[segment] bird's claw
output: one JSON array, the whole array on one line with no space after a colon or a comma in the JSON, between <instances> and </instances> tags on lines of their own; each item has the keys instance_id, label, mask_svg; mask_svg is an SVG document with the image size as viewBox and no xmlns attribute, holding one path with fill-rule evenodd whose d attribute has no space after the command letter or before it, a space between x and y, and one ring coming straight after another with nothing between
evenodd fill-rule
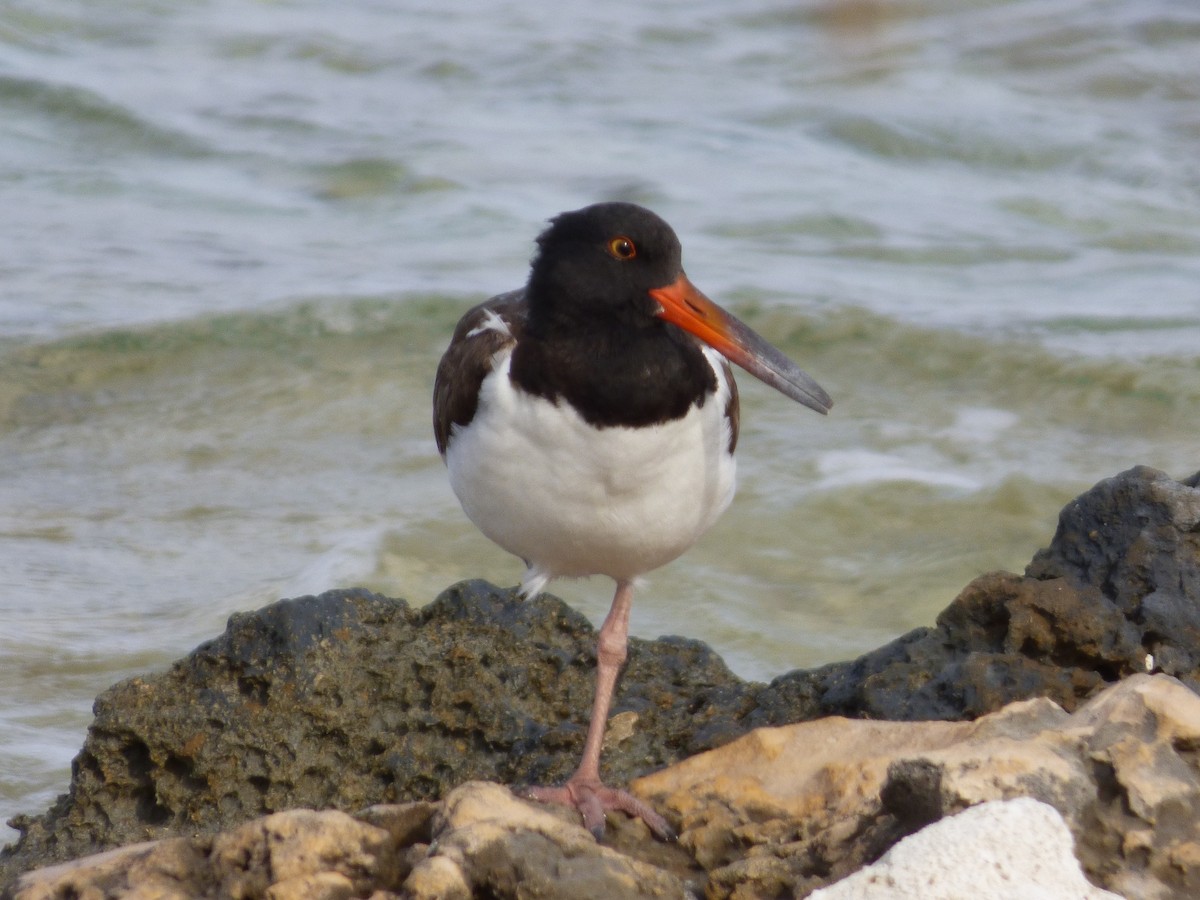
<instances>
[{"instance_id":1,"label":"bird's claw","mask_svg":"<svg viewBox=\"0 0 1200 900\"><path fill-rule=\"evenodd\" d=\"M581 814L584 827L588 829L598 841L603 838L605 831L605 812L618 811L642 820L657 839L668 842L676 840L676 834L664 818L647 804L621 789L610 788L598 780L573 778L560 786L524 786L516 790L517 794L525 799L573 807Z\"/></svg>"}]
</instances>

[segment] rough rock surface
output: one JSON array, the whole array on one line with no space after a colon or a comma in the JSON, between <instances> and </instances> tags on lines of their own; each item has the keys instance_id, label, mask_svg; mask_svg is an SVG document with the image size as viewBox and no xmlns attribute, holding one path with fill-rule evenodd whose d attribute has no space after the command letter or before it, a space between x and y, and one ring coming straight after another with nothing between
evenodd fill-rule
<instances>
[{"instance_id":1,"label":"rough rock surface","mask_svg":"<svg viewBox=\"0 0 1200 900\"><path fill-rule=\"evenodd\" d=\"M578 760L593 688L595 639L591 624L560 601L545 595L527 603L491 585L470 583L451 588L425 609L355 590L279 602L257 612L232 616L227 631L160 674L124 680L100 696L84 747L73 763L72 790L43 816L14 820L24 834L7 860L12 871L134 842L215 832L267 813L301 807L355 810L374 804L438 798L465 781L484 779L509 784L565 780ZM704 644L679 639L634 642L615 708L614 728L605 757L608 774L619 783L747 730L736 722L749 691Z\"/></svg>"},{"instance_id":2,"label":"rough rock surface","mask_svg":"<svg viewBox=\"0 0 1200 900\"><path fill-rule=\"evenodd\" d=\"M836 718L761 730L636 781L632 789L676 824L681 844L708 873L708 897L777 896L798 889L803 893L845 876L875 859L901 838L937 820L983 802L1030 796L1059 810L1075 837L1079 859L1092 881L1134 898L1200 897L1200 697L1177 680L1165 675L1138 675L1122 681L1070 714L1047 699L1022 700L973 722L879 722Z\"/></svg>"},{"instance_id":3,"label":"rough rock surface","mask_svg":"<svg viewBox=\"0 0 1200 900\"><path fill-rule=\"evenodd\" d=\"M1200 472L1182 483L1147 467L1138 467L1100 482L1063 509L1051 546L1037 553L1024 576L996 572L976 579L939 615L936 628L920 628L852 662L785 674L771 683L768 704L778 698L786 709L807 699L819 706L821 713L897 720L974 718L1021 697L1047 696L1069 710L1120 677L1147 670L1148 654L1154 671L1163 671L1200 690ZM774 722L788 720L784 710Z\"/></svg>"},{"instance_id":4,"label":"rough rock surface","mask_svg":"<svg viewBox=\"0 0 1200 900\"><path fill-rule=\"evenodd\" d=\"M397 884L406 872L406 860L390 832L337 811L293 810L254 820L224 834L200 838L177 838L145 843L42 869L18 879L12 894L25 900L74 897L103 898L137 897L174 898L207 897L274 898L341 898L369 895L377 884ZM414 810L403 810L415 824L416 837L426 834L433 810L417 803Z\"/></svg>"},{"instance_id":5,"label":"rough rock surface","mask_svg":"<svg viewBox=\"0 0 1200 900\"><path fill-rule=\"evenodd\" d=\"M1032 897L1020 880L1077 890L1041 897L1102 897L1080 876L1080 863L1091 881L1138 900L1200 897L1200 697L1171 677L1142 675L1120 682L1070 715L1047 699L1020 701L975 722L886 723L835 718L758 731L636 782L633 791L655 802L680 829L678 845L650 841L644 826L614 817L612 840L599 845L565 809L518 801L505 787L473 781L450 792L443 802L372 807L353 817L337 811L276 813L215 836L168 839L26 874L18 881L11 900L120 897L135 889L147 897L337 898L358 897L463 900L473 897L663 897L756 898L801 897L845 876L856 879L830 896L862 897L855 886L867 881L917 879L930 890L877 896ZM1023 817L983 811L992 802L1030 798ZM978 868L970 894L961 892L964 860ZM1010 892L987 894L987 884L1010 878ZM851 874L888 852L873 874ZM902 839L915 831L921 840L906 847Z\"/></svg>"},{"instance_id":6,"label":"rough rock surface","mask_svg":"<svg viewBox=\"0 0 1200 900\"><path fill-rule=\"evenodd\" d=\"M494 784L470 782L451 792L444 802L374 806L353 817L338 811L293 810L259 818L220 835L148 842L32 872L17 880L11 895L15 900L56 900L73 896L104 900L135 896L168 900L209 897L254 900L342 900L352 897L403 897L409 900L468 900L472 897L635 898L683 898L688 891L689 861L678 850L672 867L643 862L597 843L588 831L552 811L517 799L507 789Z\"/></svg>"},{"instance_id":7,"label":"rough rock surface","mask_svg":"<svg viewBox=\"0 0 1200 900\"><path fill-rule=\"evenodd\" d=\"M374 804L440 798L465 781L548 782L568 775L581 748L592 689L596 636L588 621L551 596L521 603L513 593L474 581L453 587L424 609L356 590L285 601L231 619L226 632L162 673L124 681L99 696L86 743L74 763L70 789L45 814L14 819L21 839L0 853L0 884L28 868L138 841L217 833L273 811L304 807L356 810ZM767 685L741 682L706 646L681 638L635 641L618 689L604 762L606 777L618 783L729 742L758 726L806 721L833 714L882 719L972 719L1024 697L1049 697L1070 712L1114 681L1152 666L1200 687L1200 489L1140 467L1102 482L1064 508L1055 538L1022 576L998 573L973 581L930 628L919 629L855 661L790 673Z\"/></svg>"},{"instance_id":8,"label":"rough rock surface","mask_svg":"<svg viewBox=\"0 0 1200 900\"><path fill-rule=\"evenodd\" d=\"M1117 895L1095 887L1086 880L1073 854L1073 840L1061 816L1052 807L1028 797L1013 800L987 802L942 820L901 841L879 861L830 887L814 891L810 900L964 900L1123 900Z\"/></svg>"}]
</instances>

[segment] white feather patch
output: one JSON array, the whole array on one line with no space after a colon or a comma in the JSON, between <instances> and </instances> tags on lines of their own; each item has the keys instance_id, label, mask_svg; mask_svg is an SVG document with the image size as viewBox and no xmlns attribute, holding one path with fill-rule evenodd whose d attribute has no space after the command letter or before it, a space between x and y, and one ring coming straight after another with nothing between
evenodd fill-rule
<instances>
[{"instance_id":1,"label":"white feather patch","mask_svg":"<svg viewBox=\"0 0 1200 900\"><path fill-rule=\"evenodd\" d=\"M508 378L511 347L497 354L496 366L481 385L479 408L470 425L458 432L446 455L451 484L469 518L494 542L529 563L522 591L530 595L541 590L551 578L600 574L627 580L655 569L680 555L714 523L733 498L736 466L728 450L730 427L724 411L731 392L721 366L714 363L718 392L681 418L656 426L595 428L586 422L565 402L556 403L516 390Z\"/></svg>"},{"instance_id":2,"label":"white feather patch","mask_svg":"<svg viewBox=\"0 0 1200 900\"><path fill-rule=\"evenodd\" d=\"M467 333L466 338L474 337L487 331L496 331L510 338L513 337L508 325L493 309L484 309L484 321Z\"/></svg>"}]
</instances>

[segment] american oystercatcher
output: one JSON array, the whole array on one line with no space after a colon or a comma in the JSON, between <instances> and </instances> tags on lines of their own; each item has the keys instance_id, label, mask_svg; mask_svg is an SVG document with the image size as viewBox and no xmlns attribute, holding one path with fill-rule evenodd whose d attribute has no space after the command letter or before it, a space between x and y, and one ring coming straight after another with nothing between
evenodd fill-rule
<instances>
[{"instance_id":1,"label":"american oystercatcher","mask_svg":"<svg viewBox=\"0 0 1200 900\"><path fill-rule=\"evenodd\" d=\"M658 837L668 839L672 830L660 815L626 792L603 785L599 770L600 751L615 683L626 656L628 622L636 578L682 555L718 518L733 498L739 415L738 394L727 359L798 402L824 415L833 404L826 392L777 349L702 294L683 273L680 242L671 227L654 213L629 203L603 203L559 215L540 236L526 287L490 299L464 314L436 371L433 420L437 445L448 467L451 485L468 517L488 538L526 562L521 594L533 597L553 578L606 575L617 582L612 608L599 631L596 692L582 759L575 774L562 786L526 788L526 797L576 806L596 838L603 836L605 810L619 810L643 819Z\"/></svg>"}]
</instances>

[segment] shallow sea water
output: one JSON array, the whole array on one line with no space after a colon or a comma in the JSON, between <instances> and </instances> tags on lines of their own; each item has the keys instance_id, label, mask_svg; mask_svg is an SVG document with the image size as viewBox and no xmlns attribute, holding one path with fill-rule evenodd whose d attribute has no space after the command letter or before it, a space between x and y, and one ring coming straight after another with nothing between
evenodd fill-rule
<instances>
[{"instance_id":1,"label":"shallow sea water","mask_svg":"<svg viewBox=\"0 0 1200 900\"><path fill-rule=\"evenodd\" d=\"M605 198L644 202L676 226L691 279L798 360L836 398L832 416L813 416L744 376L739 495L728 515L687 556L647 578L631 623L637 636L681 633L708 641L741 676L759 679L861 653L932 619L973 576L998 567L1018 571L1052 536L1059 507L1096 480L1141 463L1184 477L1200 466L1200 12L1169 2L949 2L466 4L445 8L376 2L337 7L310 1L105 4L19 0L0 9L0 757L0 817L41 810L65 787L97 693L121 677L162 667L221 630L228 615L281 597L359 584L421 604L463 577L516 583L520 565L487 543L460 514L433 446L428 410L433 369L459 314L480 299L523 282L535 236L552 214ZM598 579L552 586L596 621L605 614L612 585Z\"/></svg>"}]
</instances>

